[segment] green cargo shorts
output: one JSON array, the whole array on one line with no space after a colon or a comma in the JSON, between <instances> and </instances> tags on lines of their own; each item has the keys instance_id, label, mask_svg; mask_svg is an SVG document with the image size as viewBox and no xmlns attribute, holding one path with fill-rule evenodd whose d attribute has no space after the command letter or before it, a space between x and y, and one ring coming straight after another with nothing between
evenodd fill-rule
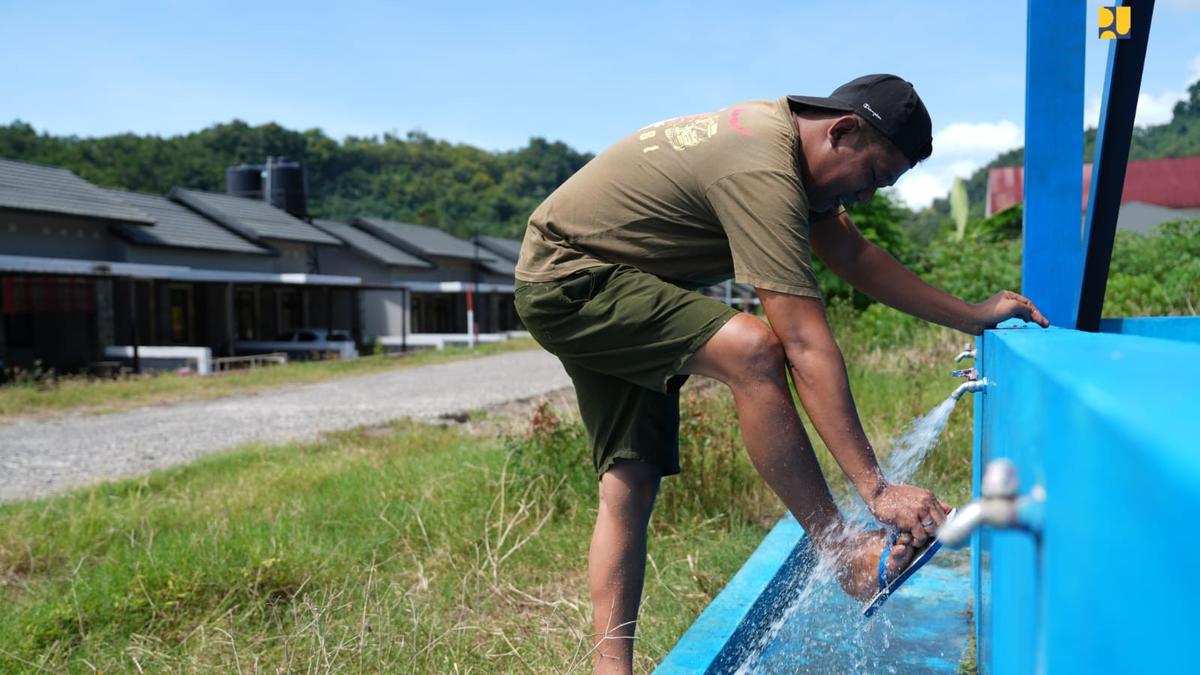
<instances>
[{"instance_id":1,"label":"green cargo shorts","mask_svg":"<svg viewBox=\"0 0 1200 675\"><path fill-rule=\"evenodd\" d=\"M573 381L582 418L592 444L593 464L599 477L618 459L636 459L659 467L665 476L679 473L678 433L679 421L679 390L687 376L678 374L684 363L738 312L719 301L685 289L628 265L607 265L581 271L557 281L515 283L515 307L527 330L546 349L558 357Z\"/></svg>"}]
</instances>

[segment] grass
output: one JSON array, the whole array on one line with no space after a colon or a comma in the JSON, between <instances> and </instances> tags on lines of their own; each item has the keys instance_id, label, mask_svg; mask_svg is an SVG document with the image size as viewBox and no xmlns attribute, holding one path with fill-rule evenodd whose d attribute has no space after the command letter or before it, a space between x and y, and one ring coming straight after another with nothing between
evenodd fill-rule
<instances>
[{"instance_id":1,"label":"grass","mask_svg":"<svg viewBox=\"0 0 1200 675\"><path fill-rule=\"evenodd\" d=\"M379 355L350 360L303 361L209 377L181 376L169 373L111 380L101 380L79 376L60 377L39 382L0 386L0 425L20 416L49 416L71 412L100 414L123 411L142 406L221 397L249 393L281 385L310 383L339 378L534 348L538 347L531 339L523 338L497 343L481 344L475 348L449 347L442 351L428 350L409 353L399 358Z\"/></svg>"},{"instance_id":2,"label":"grass","mask_svg":"<svg viewBox=\"0 0 1200 675\"><path fill-rule=\"evenodd\" d=\"M250 446L142 478L97 486L58 497L0 507L0 672L523 672L586 672L590 670L586 558L597 498L581 430L568 414L542 406L515 436L475 430L475 424L449 427L406 422L339 433L310 444L272 447ZM640 673L654 668L753 550L783 509L756 477L741 447L730 397L721 387L700 385L686 389L681 416L682 476L666 479L653 521L636 665ZM944 374L955 351L936 336L926 344L885 354L847 350L852 384L869 436L881 442L948 395L955 383ZM962 405L920 476L952 502L966 498L970 475L970 413ZM841 475L821 448L817 451L830 477Z\"/></svg>"}]
</instances>

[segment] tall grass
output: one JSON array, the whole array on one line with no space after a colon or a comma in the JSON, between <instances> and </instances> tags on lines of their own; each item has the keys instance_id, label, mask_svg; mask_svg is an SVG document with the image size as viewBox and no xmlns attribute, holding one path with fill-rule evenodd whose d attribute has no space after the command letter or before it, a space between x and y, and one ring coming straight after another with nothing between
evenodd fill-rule
<instances>
[{"instance_id":1,"label":"tall grass","mask_svg":"<svg viewBox=\"0 0 1200 675\"><path fill-rule=\"evenodd\" d=\"M472 425L445 427L406 422L336 434L299 446L251 446L139 479L97 486L60 497L0 506L0 672L537 672L585 672L590 669L590 609L587 597L586 556L596 505L596 485L582 429L571 411L542 405L516 433L471 435ZM729 393L712 383L696 382L686 387L681 403L681 475L665 479L651 529L647 575L636 653L638 671L652 670L746 558L784 510L755 474L743 450ZM955 383L944 374L950 354L943 345L887 356L847 349L852 386L870 436L885 453L888 439L947 395ZM919 479L959 502L970 482L969 412L962 406ZM815 437L819 457L836 486L840 473Z\"/></svg>"}]
</instances>

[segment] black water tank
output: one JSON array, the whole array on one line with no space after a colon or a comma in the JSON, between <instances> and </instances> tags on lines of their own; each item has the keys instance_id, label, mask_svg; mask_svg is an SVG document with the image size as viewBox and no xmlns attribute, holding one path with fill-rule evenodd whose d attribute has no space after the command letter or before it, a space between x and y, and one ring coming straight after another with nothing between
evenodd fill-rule
<instances>
[{"instance_id":1,"label":"black water tank","mask_svg":"<svg viewBox=\"0 0 1200 675\"><path fill-rule=\"evenodd\" d=\"M263 198L263 169L261 165L243 163L226 169L226 192L230 195L258 199Z\"/></svg>"},{"instance_id":2,"label":"black water tank","mask_svg":"<svg viewBox=\"0 0 1200 675\"><path fill-rule=\"evenodd\" d=\"M298 217L306 217L306 180L304 170L300 163L281 158L268 158L265 174L264 197L272 205Z\"/></svg>"}]
</instances>

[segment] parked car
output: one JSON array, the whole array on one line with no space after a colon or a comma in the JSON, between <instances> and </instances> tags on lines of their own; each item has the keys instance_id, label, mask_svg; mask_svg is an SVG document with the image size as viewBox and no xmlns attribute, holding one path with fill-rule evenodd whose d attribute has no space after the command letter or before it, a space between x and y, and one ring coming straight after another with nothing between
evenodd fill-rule
<instances>
[{"instance_id":1,"label":"parked car","mask_svg":"<svg viewBox=\"0 0 1200 675\"><path fill-rule=\"evenodd\" d=\"M341 359L353 359L359 356L352 337L346 331L309 328L301 328L280 333L271 341L236 341L235 350L240 354L249 354L269 352L284 352L288 354L289 359L324 358L330 355L335 355Z\"/></svg>"}]
</instances>

